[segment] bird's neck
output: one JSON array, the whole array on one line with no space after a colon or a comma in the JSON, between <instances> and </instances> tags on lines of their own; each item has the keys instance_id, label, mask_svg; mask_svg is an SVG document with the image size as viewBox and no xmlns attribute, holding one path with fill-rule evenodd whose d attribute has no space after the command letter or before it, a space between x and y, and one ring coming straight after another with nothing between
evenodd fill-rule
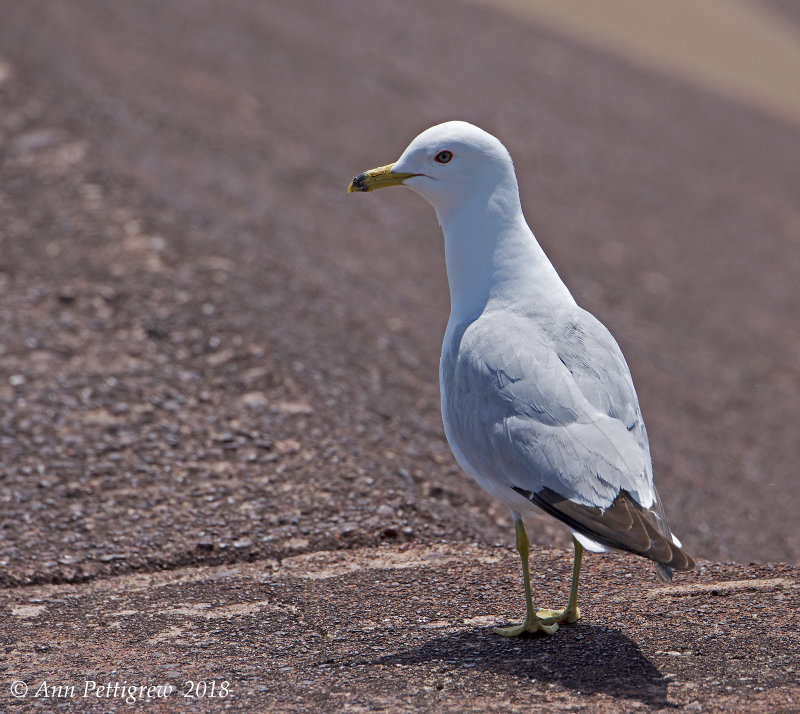
<instances>
[{"instance_id":1,"label":"bird's neck","mask_svg":"<svg viewBox=\"0 0 800 714\"><path fill-rule=\"evenodd\" d=\"M445 253L451 301L451 323L472 319L480 315L491 300L511 304L523 300L545 301L554 297L571 296L526 223L515 184L512 190L496 190L484 197L467 202L451 213L437 212L445 239Z\"/></svg>"}]
</instances>

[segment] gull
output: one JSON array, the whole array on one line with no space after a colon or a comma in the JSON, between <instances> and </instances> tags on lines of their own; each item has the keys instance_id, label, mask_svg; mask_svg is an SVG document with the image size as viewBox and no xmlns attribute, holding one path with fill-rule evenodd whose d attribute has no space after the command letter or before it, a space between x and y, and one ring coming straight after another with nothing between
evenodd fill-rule
<instances>
[{"instance_id":1,"label":"gull","mask_svg":"<svg viewBox=\"0 0 800 714\"><path fill-rule=\"evenodd\" d=\"M432 127L415 138L396 162L355 176L347 192L363 192L402 184L432 204L443 232L451 308L442 346L440 365L441 410L446 438L460 467L510 510L515 524L516 546L521 558L527 614L522 624L493 630L506 637L532 632L551 634L562 624L574 623L582 616L577 603L579 576L584 549L594 552L623 551L650 558L661 581L671 581L673 570L692 570L695 563L669 528L655 488L647 434L629 368L616 341L601 322L578 305L531 232L522 211L517 180L510 154L498 139L468 122L452 121ZM539 508L570 527L575 553L569 601L564 609L534 609L529 574L529 541L521 515Z\"/></svg>"}]
</instances>

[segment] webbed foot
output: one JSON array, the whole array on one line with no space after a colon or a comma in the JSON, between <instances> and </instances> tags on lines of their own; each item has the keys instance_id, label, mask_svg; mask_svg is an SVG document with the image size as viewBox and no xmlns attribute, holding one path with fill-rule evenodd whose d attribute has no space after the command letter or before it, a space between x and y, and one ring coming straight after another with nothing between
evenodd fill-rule
<instances>
[{"instance_id":1,"label":"webbed foot","mask_svg":"<svg viewBox=\"0 0 800 714\"><path fill-rule=\"evenodd\" d=\"M572 624L578 621L581 616L580 608L576 606L573 608L567 607L559 610L555 610L547 608L537 610L536 616L547 622L555 622L559 624Z\"/></svg>"}]
</instances>

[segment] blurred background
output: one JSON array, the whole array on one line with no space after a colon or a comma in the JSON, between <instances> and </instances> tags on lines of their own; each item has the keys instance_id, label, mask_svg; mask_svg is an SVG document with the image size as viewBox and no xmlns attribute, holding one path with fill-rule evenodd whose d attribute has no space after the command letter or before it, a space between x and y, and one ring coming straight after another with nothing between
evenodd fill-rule
<instances>
[{"instance_id":1,"label":"blurred background","mask_svg":"<svg viewBox=\"0 0 800 714\"><path fill-rule=\"evenodd\" d=\"M500 137L514 158L527 220L579 303L607 324L628 358L648 426L658 486L672 525L693 555L716 560L800 562L797 414L800 410L800 6L790 0L606 1L524 0L181 1L3 0L0 35L0 583L51 582L199 562L221 562L386 542L451 540L512 543L512 520L457 468L444 441L438 407L438 354L449 307L441 235L431 208L406 190L347 196L350 176L396 159L415 134L442 120L465 119ZM532 539L547 546L568 543L567 531L544 516L531 524Z\"/></svg>"}]
</instances>

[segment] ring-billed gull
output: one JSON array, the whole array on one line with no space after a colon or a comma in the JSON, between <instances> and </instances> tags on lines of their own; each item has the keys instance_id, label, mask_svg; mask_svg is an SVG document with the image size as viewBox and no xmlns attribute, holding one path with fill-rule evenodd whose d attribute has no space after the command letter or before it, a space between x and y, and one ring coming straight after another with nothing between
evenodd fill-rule
<instances>
[{"instance_id":1,"label":"ring-billed gull","mask_svg":"<svg viewBox=\"0 0 800 714\"><path fill-rule=\"evenodd\" d=\"M395 185L406 185L433 205L444 234L451 312L443 342L440 366L441 407L446 437L459 465L488 492L510 508L515 524L517 549L522 560L527 615L522 625L494 630L511 637L526 632L554 632L560 624L578 621L577 589L583 551L623 550L652 559L662 582L671 579L673 569L690 570L695 564L668 527L654 484L648 439L629 369L617 343L602 323L578 306L529 229L522 212L512 158L498 139L471 124L455 121L434 126L416 137L395 163L362 173L351 182L348 192L368 191ZM521 515L537 506L571 527L575 554L568 606L559 610L533 608L529 573L529 543Z\"/></svg>"}]
</instances>

